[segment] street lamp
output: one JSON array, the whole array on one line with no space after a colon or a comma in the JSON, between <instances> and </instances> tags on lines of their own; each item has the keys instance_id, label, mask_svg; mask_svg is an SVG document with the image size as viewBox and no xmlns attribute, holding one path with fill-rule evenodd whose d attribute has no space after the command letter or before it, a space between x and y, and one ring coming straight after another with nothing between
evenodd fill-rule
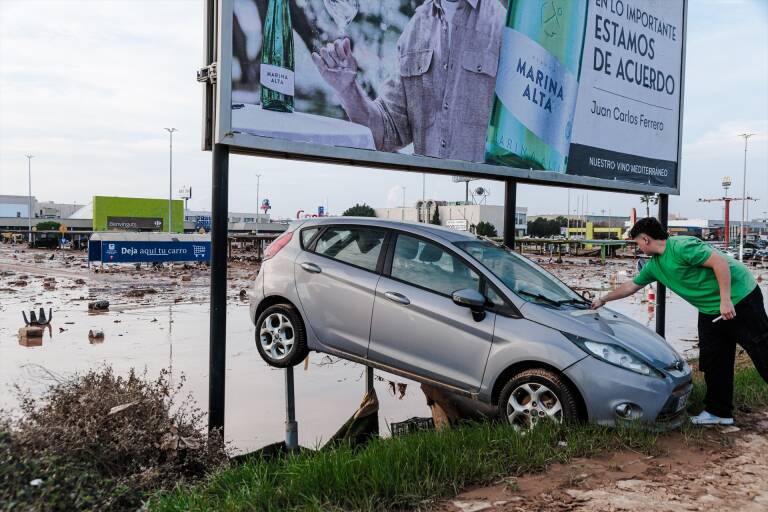
<instances>
[{"instance_id":1,"label":"street lamp","mask_svg":"<svg viewBox=\"0 0 768 512\"><path fill-rule=\"evenodd\" d=\"M32 241L32 228L31 224L32 212L32 207L31 184L31 159L34 158L34 155L28 154L24 156L28 159L28 240L31 245Z\"/></svg>"},{"instance_id":2,"label":"street lamp","mask_svg":"<svg viewBox=\"0 0 768 512\"><path fill-rule=\"evenodd\" d=\"M168 209L169 213L168 224L168 233L172 233L172 151L173 147L172 143L173 139L173 133L179 130L175 128L171 127L172 128L164 128L169 134L169 198L169 202Z\"/></svg>"},{"instance_id":3,"label":"street lamp","mask_svg":"<svg viewBox=\"0 0 768 512\"><path fill-rule=\"evenodd\" d=\"M739 260L743 262L744 228L746 205L747 200L746 195L746 169L747 147L748 139L755 134L753 133L745 133L737 135L745 139L744 155L743 178L742 208L742 214L740 230Z\"/></svg>"},{"instance_id":4,"label":"street lamp","mask_svg":"<svg viewBox=\"0 0 768 512\"><path fill-rule=\"evenodd\" d=\"M402 205L401 216L401 220L405 221L405 195L406 187L404 186L402 186L402 192L403 196Z\"/></svg>"}]
</instances>

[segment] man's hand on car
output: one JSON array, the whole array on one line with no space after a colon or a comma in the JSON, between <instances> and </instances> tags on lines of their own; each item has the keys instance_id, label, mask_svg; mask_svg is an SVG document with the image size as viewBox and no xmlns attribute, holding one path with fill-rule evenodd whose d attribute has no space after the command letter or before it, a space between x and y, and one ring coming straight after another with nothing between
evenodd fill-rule
<instances>
[{"instance_id":1,"label":"man's hand on car","mask_svg":"<svg viewBox=\"0 0 768 512\"><path fill-rule=\"evenodd\" d=\"M591 309L595 310L599 308L604 306L606 303L605 301L599 298L597 298L593 300L591 305Z\"/></svg>"}]
</instances>

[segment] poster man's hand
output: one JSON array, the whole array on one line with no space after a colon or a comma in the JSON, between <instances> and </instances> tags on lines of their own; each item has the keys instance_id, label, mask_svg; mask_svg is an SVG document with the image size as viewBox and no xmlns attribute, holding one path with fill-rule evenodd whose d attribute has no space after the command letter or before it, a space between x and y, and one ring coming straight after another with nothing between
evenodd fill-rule
<instances>
[{"instance_id":1,"label":"poster man's hand","mask_svg":"<svg viewBox=\"0 0 768 512\"><path fill-rule=\"evenodd\" d=\"M324 80L337 92L342 93L354 84L358 70L358 66L356 61L352 54L350 42L348 38L338 39L332 43L329 43L318 52L313 52L312 57L315 64Z\"/></svg>"}]
</instances>

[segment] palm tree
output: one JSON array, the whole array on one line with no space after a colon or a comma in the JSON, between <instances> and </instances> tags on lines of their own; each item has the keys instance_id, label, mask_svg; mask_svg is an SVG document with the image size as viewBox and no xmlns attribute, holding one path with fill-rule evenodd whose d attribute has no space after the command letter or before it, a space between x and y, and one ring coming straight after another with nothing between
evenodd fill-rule
<instances>
[{"instance_id":1,"label":"palm tree","mask_svg":"<svg viewBox=\"0 0 768 512\"><path fill-rule=\"evenodd\" d=\"M640 196L640 202L646 206L646 217L650 217L650 204L658 205L658 196L655 194L646 194Z\"/></svg>"}]
</instances>

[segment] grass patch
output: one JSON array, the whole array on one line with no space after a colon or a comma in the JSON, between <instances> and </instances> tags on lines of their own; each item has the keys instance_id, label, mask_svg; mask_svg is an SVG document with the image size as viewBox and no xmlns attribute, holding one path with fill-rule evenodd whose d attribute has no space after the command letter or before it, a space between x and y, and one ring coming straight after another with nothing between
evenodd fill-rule
<instances>
[{"instance_id":1,"label":"grass patch","mask_svg":"<svg viewBox=\"0 0 768 512\"><path fill-rule=\"evenodd\" d=\"M557 462L566 463L575 457L592 456L609 450L628 449L646 454L656 454L659 434L641 426L606 428L590 425L544 426L522 437L505 425L485 423L469 425L446 431L428 431L393 439L377 439L357 450L342 446L333 450L286 456L270 460L252 459L240 466L230 467L215 474L205 484L180 488L158 495L149 505L154 511L209 510L256 510L273 511L354 510L369 511L422 508L435 499L454 495L467 486L492 482L501 478L545 470L548 465ZM752 366L737 370L735 382L735 401L739 410L744 411L768 405L768 388ZM689 411L701 411L705 389L700 374L695 380ZM701 439L702 430L686 424L683 428L683 440Z\"/></svg>"}]
</instances>

